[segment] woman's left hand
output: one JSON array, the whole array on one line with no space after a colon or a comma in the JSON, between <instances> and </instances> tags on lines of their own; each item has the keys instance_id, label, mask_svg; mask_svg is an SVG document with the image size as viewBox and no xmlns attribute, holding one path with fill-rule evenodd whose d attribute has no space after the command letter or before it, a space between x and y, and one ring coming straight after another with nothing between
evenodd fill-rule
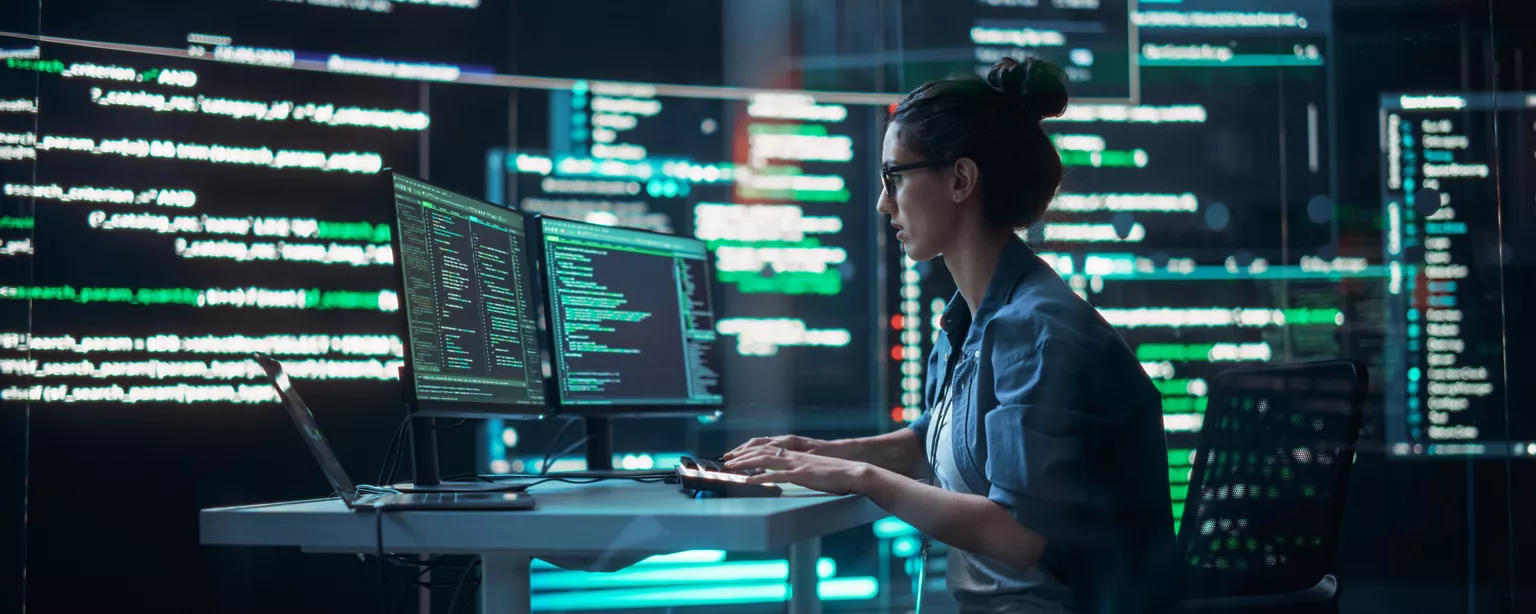
<instances>
[{"instance_id":1,"label":"woman's left hand","mask_svg":"<svg viewBox=\"0 0 1536 614\"><path fill-rule=\"evenodd\" d=\"M789 483L831 494L851 494L860 493L872 467L866 463L807 453L790 451L770 446L762 446L724 463L728 469L737 470L759 469L767 471L749 477L748 481L755 484L772 483Z\"/></svg>"}]
</instances>

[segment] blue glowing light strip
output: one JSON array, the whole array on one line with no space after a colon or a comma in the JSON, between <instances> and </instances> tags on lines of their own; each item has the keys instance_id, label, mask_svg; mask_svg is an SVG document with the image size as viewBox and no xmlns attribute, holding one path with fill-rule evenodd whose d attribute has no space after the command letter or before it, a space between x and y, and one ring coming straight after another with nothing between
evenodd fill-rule
<instances>
[{"instance_id":1,"label":"blue glowing light strip","mask_svg":"<svg viewBox=\"0 0 1536 614\"><path fill-rule=\"evenodd\" d=\"M610 589L665 585L718 585L751 582L784 581L788 579L788 562L782 560L713 563L704 565L632 567L609 573L599 573L580 571L546 571L532 574L531 588L537 592L549 591ZM826 579L835 575L836 565L831 559L824 558L817 561L818 578Z\"/></svg>"},{"instance_id":2,"label":"blue glowing light strip","mask_svg":"<svg viewBox=\"0 0 1536 614\"><path fill-rule=\"evenodd\" d=\"M878 520L873 523L873 529L876 536L880 538L891 538L918 534L915 529L906 523L894 517L888 517Z\"/></svg>"},{"instance_id":3,"label":"blue glowing light strip","mask_svg":"<svg viewBox=\"0 0 1536 614\"><path fill-rule=\"evenodd\" d=\"M789 585L783 582L698 588L654 588L607 590L592 590L532 595L532 611L562 611L676 607L785 602L789 596ZM824 580L818 583L818 597L825 601L871 599L878 594L879 583L872 577L850 577Z\"/></svg>"}]
</instances>

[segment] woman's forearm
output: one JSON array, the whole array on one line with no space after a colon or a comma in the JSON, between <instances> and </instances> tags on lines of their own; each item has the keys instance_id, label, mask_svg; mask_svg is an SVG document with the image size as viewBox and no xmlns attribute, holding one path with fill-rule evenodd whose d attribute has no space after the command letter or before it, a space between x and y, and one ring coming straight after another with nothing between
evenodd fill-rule
<instances>
[{"instance_id":1,"label":"woman's forearm","mask_svg":"<svg viewBox=\"0 0 1536 614\"><path fill-rule=\"evenodd\" d=\"M896 431L877 436L837 440L833 442L834 448L828 451L831 456L867 463L910 478L925 477L927 472L925 458L926 453L916 432L909 428L903 428Z\"/></svg>"},{"instance_id":2,"label":"woman's forearm","mask_svg":"<svg viewBox=\"0 0 1536 614\"><path fill-rule=\"evenodd\" d=\"M980 554L1020 569L1033 568L1044 551L1047 539L1016 522L1007 509L983 496L958 493L921 483L891 471L876 467L868 467L858 481L860 493L868 497L883 509L934 539L959 549Z\"/></svg>"}]
</instances>

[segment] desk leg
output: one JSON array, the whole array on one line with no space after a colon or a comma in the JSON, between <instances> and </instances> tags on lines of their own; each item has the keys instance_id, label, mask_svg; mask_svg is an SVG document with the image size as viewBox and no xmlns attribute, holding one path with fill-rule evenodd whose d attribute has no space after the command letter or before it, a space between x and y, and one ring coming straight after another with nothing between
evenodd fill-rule
<instances>
[{"instance_id":1,"label":"desk leg","mask_svg":"<svg viewBox=\"0 0 1536 614\"><path fill-rule=\"evenodd\" d=\"M526 555L501 553L482 555L482 582L480 588L480 611L484 614L526 614L531 612L530 557Z\"/></svg>"},{"instance_id":2,"label":"desk leg","mask_svg":"<svg viewBox=\"0 0 1536 614\"><path fill-rule=\"evenodd\" d=\"M821 542L819 537L792 544L789 549L788 566L791 592L788 607L788 614L822 614L821 604L818 594L818 564L821 552Z\"/></svg>"}]
</instances>

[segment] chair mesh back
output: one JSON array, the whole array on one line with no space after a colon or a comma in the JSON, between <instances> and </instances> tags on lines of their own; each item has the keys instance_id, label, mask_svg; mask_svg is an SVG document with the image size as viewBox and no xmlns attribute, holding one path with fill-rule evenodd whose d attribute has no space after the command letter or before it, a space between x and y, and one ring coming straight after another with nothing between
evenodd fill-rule
<instances>
[{"instance_id":1,"label":"chair mesh back","mask_svg":"<svg viewBox=\"0 0 1536 614\"><path fill-rule=\"evenodd\" d=\"M1365 366L1347 360L1232 370L1221 373L1212 384L1179 535L1179 549L1187 599L1300 591L1313 585L1330 570L1366 386Z\"/></svg>"}]
</instances>

